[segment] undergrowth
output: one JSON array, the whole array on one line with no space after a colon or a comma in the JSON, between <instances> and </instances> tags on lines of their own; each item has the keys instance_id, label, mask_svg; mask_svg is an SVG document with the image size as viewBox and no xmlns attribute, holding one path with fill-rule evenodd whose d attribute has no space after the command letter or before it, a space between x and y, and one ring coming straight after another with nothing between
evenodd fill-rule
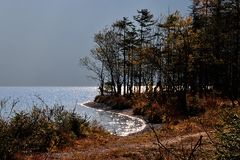
<instances>
[{"instance_id":1,"label":"undergrowth","mask_svg":"<svg viewBox=\"0 0 240 160\"><path fill-rule=\"evenodd\" d=\"M54 105L51 109L47 106L42 107L40 106L33 106L32 110L29 112L22 111L17 113L11 113L11 116L7 118L1 115L0 120L0 160L12 159L16 159L16 155L21 153L27 154L43 152L48 152L55 149L67 146L73 144L74 140L80 138L85 137L93 131L89 122L86 117L82 117L77 114L73 111L71 112L64 109L64 106ZM1 111L4 108L6 103L2 101L1 104Z\"/></svg>"}]
</instances>

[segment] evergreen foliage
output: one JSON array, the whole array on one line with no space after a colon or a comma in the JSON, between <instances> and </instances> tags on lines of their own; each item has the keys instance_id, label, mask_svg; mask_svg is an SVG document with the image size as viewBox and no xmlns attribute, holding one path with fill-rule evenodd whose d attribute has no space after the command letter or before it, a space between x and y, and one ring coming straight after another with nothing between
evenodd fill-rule
<instances>
[{"instance_id":1,"label":"evergreen foliage","mask_svg":"<svg viewBox=\"0 0 240 160\"><path fill-rule=\"evenodd\" d=\"M239 113L235 113L232 111L228 111L227 109L222 116L222 123L218 128L218 137L220 141L220 142L217 146L217 159L224 160L236 160L240 159L240 115Z\"/></svg>"},{"instance_id":2,"label":"evergreen foliage","mask_svg":"<svg viewBox=\"0 0 240 160\"><path fill-rule=\"evenodd\" d=\"M100 81L101 94L104 94L104 84L111 84L112 94L119 95L129 95L138 94L146 92L159 99L164 99L164 95L169 98L176 97L180 100L178 104L183 109L187 107L187 94L201 97L206 96L210 93L228 97L235 101L240 95L240 88L239 84L240 78L239 55L240 21L239 17L240 13L239 4L239 0L193 0L192 13L189 17L184 17L177 11L166 16L158 20L154 18L150 11L146 9L138 10L137 15L133 16L132 20L126 17L121 20L114 22L112 26L104 29L95 35L95 39L96 45L92 51L92 60L98 62L93 65L90 59L82 65L88 67L92 65L91 71L94 69L96 64L100 64L96 71L96 75Z\"/></svg>"}]
</instances>

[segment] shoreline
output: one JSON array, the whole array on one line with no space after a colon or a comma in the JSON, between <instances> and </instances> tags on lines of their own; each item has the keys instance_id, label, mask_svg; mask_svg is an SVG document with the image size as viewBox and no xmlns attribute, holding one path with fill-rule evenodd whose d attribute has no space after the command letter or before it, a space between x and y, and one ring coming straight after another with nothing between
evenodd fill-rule
<instances>
[{"instance_id":1,"label":"shoreline","mask_svg":"<svg viewBox=\"0 0 240 160\"><path fill-rule=\"evenodd\" d=\"M144 119L140 117L133 114L133 110L132 108L128 109L116 110L118 109L112 109L111 106L108 106L102 103L91 102L87 102L87 103L82 104L88 107L95 108L93 109L98 109L106 111L115 112L113 113L118 113L134 117L139 118L143 120L144 120Z\"/></svg>"},{"instance_id":2,"label":"shoreline","mask_svg":"<svg viewBox=\"0 0 240 160\"><path fill-rule=\"evenodd\" d=\"M146 132L150 132L152 131L150 127L149 128L149 124L145 121L143 117L139 115L135 115L133 114L133 110L132 108L119 110L115 109L112 109L111 106L108 106L102 103L90 102L89 102L82 104L84 105L91 108L107 111L112 112L119 114L124 114L122 115L129 116L135 118L137 118L143 121L145 125L144 129L138 132L130 134L128 136L132 135L136 135L145 133ZM163 124L150 124L156 129L157 129L161 128Z\"/></svg>"}]
</instances>

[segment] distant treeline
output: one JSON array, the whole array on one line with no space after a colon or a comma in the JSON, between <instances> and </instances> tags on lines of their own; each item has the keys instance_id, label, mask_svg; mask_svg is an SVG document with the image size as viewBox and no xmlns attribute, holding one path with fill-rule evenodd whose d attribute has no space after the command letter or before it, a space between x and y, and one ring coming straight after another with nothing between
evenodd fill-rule
<instances>
[{"instance_id":1,"label":"distant treeline","mask_svg":"<svg viewBox=\"0 0 240 160\"><path fill-rule=\"evenodd\" d=\"M96 45L91 51L91 56L80 59L82 65L94 72L99 83L99 87L101 94L131 95L136 92L141 93L141 86L146 86L146 92L155 96L164 93L166 97L176 96L181 99L182 105L186 105L186 98L188 94L203 96L211 92L216 93L221 96L226 96L232 99L237 99L240 95L240 58L239 54L240 40L240 15L239 0L193 0L191 16L184 17L177 11L169 15L156 19L150 11L146 9L138 10L136 15L131 19L125 17L115 22L109 27L107 27L95 34L94 39ZM138 90L134 92L133 86L138 86Z\"/></svg>"}]
</instances>

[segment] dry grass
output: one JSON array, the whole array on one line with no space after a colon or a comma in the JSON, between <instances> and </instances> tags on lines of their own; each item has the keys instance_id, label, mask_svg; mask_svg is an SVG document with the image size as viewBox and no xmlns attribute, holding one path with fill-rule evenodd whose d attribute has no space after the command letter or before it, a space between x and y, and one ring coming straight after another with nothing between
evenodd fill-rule
<instances>
[{"instance_id":1,"label":"dry grass","mask_svg":"<svg viewBox=\"0 0 240 160\"><path fill-rule=\"evenodd\" d=\"M160 159L163 154L165 159L188 159L201 136L204 136L201 140L201 144L193 154L195 159L213 159L214 155L215 149L212 143L215 139L214 127L219 123L219 118L222 108L225 107L224 103L230 103L222 99L219 99L212 101L212 99L204 99L206 100L201 102L206 106L206 111L204 114L186 119L182 119L162 125L161 129L157 129L155 134L150 130L137 134L125 137L121 137L110 135L102 135L96 134L80 140L76 140L74 147L67 147L60 151L54 153L46 159L65 159L67 160L74 159L95 160L93 159L101 160L110 159L123 160L138 159L143 160L148 159ZM44 159L43 155L37 155L27 158L32 160L37 158ZM156 133L162 145L167 148L159 147L156 135ZM235 108L240 111L239 107Z\"/></svg>"}]
</instances>

